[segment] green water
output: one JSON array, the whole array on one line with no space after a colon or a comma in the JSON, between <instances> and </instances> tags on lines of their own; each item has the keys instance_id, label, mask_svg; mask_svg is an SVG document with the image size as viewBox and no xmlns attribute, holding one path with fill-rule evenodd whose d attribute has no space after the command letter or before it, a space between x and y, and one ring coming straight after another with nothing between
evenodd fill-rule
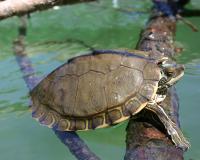
<instances>
[{"instance_id":1,"label":"green water","mask_svg":"<svg viewBox=\"0 0 200 160\"><path fill-rule=\"evenodd\" d=\"M137 42L141 28L144 26L148 18L148 14L140 14L137 12L128 13L116 11L112 9L111 1L103 0L101 4L93 4L89 5L83 4L72 6L63 7L59 10L49 10L45 12L32 14L32 16L28 23L28 35L26 40L27 52L32 61L38 76L43 76L49 73L56 67L63 63L70 57L86 53L88 49L79 43L74 43L68 41L70 40L83 41L88 45L98 48L130 48L135 46ZM45 127L40 126L36 121L32 119L27 109L28 103L28 90L22 78L22 75L15 60L12 49L12 42L17 36L18 18L11 18L0 23L0 93L0 160L56 160L73 160L75 159L65 147L57 138L51 130ZM183 47L184 51L178 58L179 62L184 63L186 67L186 72L184 78L176 85L180 100L180 117L182 128L184 133L190 140L192 147L185 155L186 160L190 159L195 160L200 159L200 142L199 138L200 132L200 119L199 115L200 111L200 98L200 50L200 33L194 33L183 24L179 23L177 30L177 45ZM104 160L113 160L122 159L125 152L125 130L127 122L110 128L86 132L80 132L79 134L94 152ZM147 10L151 7L151 3L147 0L143 1L132 0L128 0L120 4L124 8L135 8L131 10ZM187 18L200 28L200 17ZM193 8L200 5L199 0L194 0L189 7ZM53 41L60 42L68 40L66 43L53 43ZM108 7L99 7L99 5L103 5Z\"/></svg>"}]
</instances>

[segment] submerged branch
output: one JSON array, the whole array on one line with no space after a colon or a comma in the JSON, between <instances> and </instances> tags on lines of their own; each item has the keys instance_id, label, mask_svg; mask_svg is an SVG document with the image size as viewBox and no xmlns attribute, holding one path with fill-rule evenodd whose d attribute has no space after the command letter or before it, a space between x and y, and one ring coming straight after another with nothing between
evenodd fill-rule
<instances>
[{"instance_id":1,"label":"submerged branch","mask_svg":"<svg viewBox=\"0 0 200 160\"><path fill-rule=\"evenodd\" d=\"M26 33L26 17L24 16L22 16L20 20L21 20L21 24L19 28L19 35L17 39L17 40L14 41L14 53L16 57L18 64L19 65L25 81L30 91L32 89L39 83L40 79L35 75L35 71L31 63L31 61L28 57L25 48L25 43L24 45ZM76 133L77 132L69 132L59 131L53 130L57 136L61 141L71 152L78 160L99 160L99 159L89 148L84 142Z\"/></svg>"},{"instance_id":2,"label":"submerged branch","mask_svg":"<svg viewBox=\"0 0 200 160\"><path fill-rule=\"evenodd\" d=\"M22 15L36 11L39 11L48 9L54 7L52 6L61 5L68 5L78 3L89 2L94 1L96 0L7 0L0 2L0 20L5 19L5 18L17 15Z\"/></svg>"}]
</instances>

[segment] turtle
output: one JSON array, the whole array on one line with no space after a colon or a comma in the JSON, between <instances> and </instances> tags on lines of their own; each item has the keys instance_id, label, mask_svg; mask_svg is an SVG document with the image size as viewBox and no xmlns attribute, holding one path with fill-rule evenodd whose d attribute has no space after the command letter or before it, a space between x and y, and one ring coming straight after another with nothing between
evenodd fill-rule
<instances>
[{"instance_id":1,"label":"turtle","mask_svg":"<svg viewBox=\"0 0 200 160\"><path fill-rule=\"evenodd\" d=\"M180 148L185 149L189 148L189 143L183 135L179 128L168 116L159 104L165 99L169 87L175 84L184 74L184 66L176 63L167 57L162 56L157 59L155 59L148 57L148 52L119 50L96 50L91 53L75 57L69 60L65 63L57 68L45 77L30 93L32 103L31 107L32 113L32 117L36 119L41 124L60 131L83 131L91 129L102 128L114 125L124 121L135 115L145 108L153 111L164 125L167 131L175 145Z\"/></svg>"}]
</instances>

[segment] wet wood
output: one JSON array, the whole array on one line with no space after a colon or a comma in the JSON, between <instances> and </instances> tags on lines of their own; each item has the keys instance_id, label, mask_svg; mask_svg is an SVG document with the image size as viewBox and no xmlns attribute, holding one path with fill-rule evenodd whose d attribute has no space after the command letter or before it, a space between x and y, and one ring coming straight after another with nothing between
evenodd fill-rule
<instances>
[{"instance_id":1,"label":"wet wood","mask_svg":"<svg viewBox=\"0 0 200 160\"><path fill-rule=\"evenodd\" d=\"M54 7L52 6L61 5L68 5L78 3L88 2L95 1L97 0L6 0L1 2L0 3L0 20L5 19L5 18L17 15L21 15L33 12L35 11L39 11L48 9Z\"/></svg>"},{"instance_id":2,"label":"wet wood","mask_svg":"<svg viewBox=\"0 0 200 160\"><path fill-rule=\"evenodd\" d=\"M183 151L175 146L170 138L167 133L164 127L155 114L148 110L144 110L138 114L136 118L130 120L127 129L126 145L126 149L125 160L170 160L174 159L179 160L183 160ZM165 55L169 57L173 57L176 53L175 51L175 47L173 43L176 29L176 21L170 19L166 17L158 17L151 17L146 27L141 33L141 37L137 45L137 49L145 51L149 51L151 57L156 58L160 57L161 55ZM169 116L175 122L179 125L178 114L179 105L179 101L176 92L175 87L172 87L168 93L167 98L163 101L161 105Z\"/></svg>"}]
</instances>

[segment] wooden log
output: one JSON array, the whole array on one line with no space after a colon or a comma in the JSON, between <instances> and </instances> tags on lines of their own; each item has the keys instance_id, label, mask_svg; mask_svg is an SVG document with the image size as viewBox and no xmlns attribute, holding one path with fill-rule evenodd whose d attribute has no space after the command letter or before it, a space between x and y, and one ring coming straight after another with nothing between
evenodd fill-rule
<instances>
[{"instance_id":1,"label":"wooden log","mask_svg":"<svg viewBox=\"0 0 200 160\"><path fill-rule=\"evenodd\" d=\"M183 160L183 150L175 146L166 131L164 127L155 114L148 110L144 110L135 118L130 120L127 129L126 145L126 149L125 160L170 160L174 159L179 160ZM137 45L137 49L151 52L150 56L154 58L165 55L172 58L175 54L175 48L173 43L176 29L176 21L171 19L167 17L156 16L150 18L146 27L141 33L141 37ZM161 105L170 118L180 127L180 124L178 118L179 100L174 86L168 92L166 99L161 103Z\"/></svg>"},{"instance_id":2,"label":"wooden log","mask_svg":"<svg viewBox=\"0 0 200 160\"><path fill-rule=\"evenodd\" d=\"M7 0L0 2L0 20L5 19L5 18L17 15L21 15L29 13L36 11L39 11L48 9L54 7L52 6L61 5L68 5L78 3L96 1L94 0Z\"/></svg>"}]
</instances>

